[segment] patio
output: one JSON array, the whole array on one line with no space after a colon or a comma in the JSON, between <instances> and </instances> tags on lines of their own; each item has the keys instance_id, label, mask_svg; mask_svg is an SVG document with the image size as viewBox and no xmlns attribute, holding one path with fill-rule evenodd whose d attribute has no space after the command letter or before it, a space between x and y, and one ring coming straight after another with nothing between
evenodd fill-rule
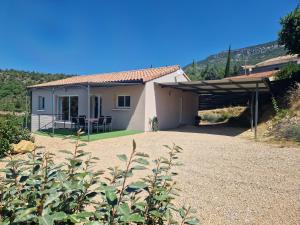
<instances>
[{"instance_id":1,"label":"patio","mask_svg":"<svg viewBox=\"0 0 300 225\"><path fill-rule=\"evenodd\" d=\"M114 131L99 133L93 133L89 135L89 138L87 133L83 134L80 136L80 140L85 141L93 141L111 138L113 138L131 135L142 133L142 131L132 130L112 130ZM56 137L65 138L69 136L72 136L72 138L76 138L76 133L74 130L65 128L60 129L56 129L54 135L52 132L52 128L48 128L50 129L39 130L41 131L36 131L35 134L37 134L45 136Z\"/></svg>"}]
</instances>

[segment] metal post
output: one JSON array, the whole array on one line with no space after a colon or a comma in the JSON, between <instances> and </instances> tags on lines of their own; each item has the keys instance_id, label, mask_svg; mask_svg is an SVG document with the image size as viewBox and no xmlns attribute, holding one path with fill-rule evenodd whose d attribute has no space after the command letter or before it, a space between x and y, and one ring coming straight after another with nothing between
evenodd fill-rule
<instances>
[{"instance_id":1,"label":"metal post","mask_svg":"<svg viewBox=\"0 0 300 225\"><path fill-rule=\"evenodd\" d=\"M38 129L40 132L40 114L38 114Z\"/></svg>"},{"instance_id":2,"label":"metal post","mask_svg":"<svg viewBox=\"0 0 300 225\"><path fill-rule=\"evenodd\" d=\"M54 88L52 88L52 132L53 136L55 132L55 128L54 125L55 127L54 120L54 104L55 106L54 100L55 102L54 93Z\"/></svg>"},{"instance_id":3,"label":"metal post","mask_svg":"<svg viewBox=\"0 0 300 225\"><path fill-rule=\"evenodd\" d=\"M88 85L88 116L87 114L88 122L88 141L90 141L90 85Z\"/></svg>"},{"instance_id":4,"label":"metal post","mask_svg":"<svg viewBox=\"0 0 300 225\"><path fill-rule=\"evenodd\" d=\"M28 91L26 91L26 98L25 113L25 125L27 129L28 127Z\"/></svg>"},{"instance_id":5,"label":"metal post","mask_svg":"<svg viewBox=\"0 0 300 225\"><path fill-rule=\"evenodd\" d=\"M258 83L256 83L256 92L255 96L256 94L255 105L255 139L257 139L257 131L258 115Z\"/></svg>"},{"instance_id":6,"label":"metal post","mask_svg":"<svg viewBox=\"0 0 300 225\"><path fill-rule=\"evenodd\" d=\"M253 131L253 127L254 123L253 114L255 113L253 113L254 99L254 92L252 92L251 95L251 109L250 107L251 115L250 121L251 125L251 131Z\"/></svg>"}]
</instances>

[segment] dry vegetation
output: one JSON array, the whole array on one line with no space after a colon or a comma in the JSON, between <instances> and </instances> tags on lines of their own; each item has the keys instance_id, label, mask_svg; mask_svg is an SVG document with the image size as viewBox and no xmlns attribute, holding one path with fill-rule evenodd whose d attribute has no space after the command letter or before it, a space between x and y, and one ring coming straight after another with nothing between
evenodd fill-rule
<instances>
[{"instance_id":1,"label":"dry vegetation","mask_svg":"<svg viewBox=\"0 0 300 225\"><path fill-rule=\"evenodd\" d=\"M220 123L227 122L229 119L238 117L245 111L246 107L236 106L238 107L230 107L218 109L209 110L205 110L199 111L199 116L201 116L201 122L202 124L215 123Z\"/></svg>"},{"instance_id":2,"label":"dry vegetation","mask_svg":"<svg viewBox=\"0 0 300 225\"><path fill-rule=\"evenodd\" d=\"M300 86L298 83L295 88L291 89L284 98L283 101L288 103L286 108L281 108L274 103L273 103L276 113L272 119L267 122L268 128L267 126L267 131L265 134L273 139L280 140L291 140L295 141L300 142Z\"/></svg>"}]
</instances>

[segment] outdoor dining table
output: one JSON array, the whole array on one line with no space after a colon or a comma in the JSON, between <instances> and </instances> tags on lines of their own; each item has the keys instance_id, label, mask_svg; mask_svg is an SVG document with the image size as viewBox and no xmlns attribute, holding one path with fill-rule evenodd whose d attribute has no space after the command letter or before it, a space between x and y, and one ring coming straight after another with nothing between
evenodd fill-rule
<instances>
[{"instance_id":1,"label":"outdoor dining table","mask_svg":"<svg viewBox=\"0 0 300 225\"><path fill-rule=\"evenodd\" d=\"M98 120L98 118L88 118L90 119L85 119L86 123L90 122L91 123L97 122Z\"/></svg>"},{"instance_id":2,"label":"outdoor dining table","mask_svg":"<svg viewBox=\"0 0 300 225\"><path fill-rule=\"evenodd\" d=\"M90 119L85 119L86 127L88 126L88 123L90 123L90 133L92 133L92 127L91 126L92 124L97 122L98 120L98 118L88 118Z\"/></svg>"}]
</instances>

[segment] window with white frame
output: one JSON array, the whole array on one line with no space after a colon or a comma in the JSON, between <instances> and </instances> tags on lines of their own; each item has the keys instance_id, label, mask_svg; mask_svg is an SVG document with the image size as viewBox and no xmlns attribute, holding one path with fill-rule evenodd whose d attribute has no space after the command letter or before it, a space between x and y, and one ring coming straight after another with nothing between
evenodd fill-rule
<instances>
[{"instance_id":1,"label":"window with white frame","mask_svg":"<svg viewBox=\"0 0 300 225\"><path fill-rule=\"evenodd\" d=\"M117 107L120 108L130 108L131 103L131 99L129 95L119 95L117 99Z\"/></svg>"},{"instance_id":2,"label":"window with white frame","mask_svg":"<svg viewBox=\"0 0 300 225\"><path fill-rule=\"evenodd\" d=\"M45 110L45 97L41 96L39 96L38 99L38 110Z\"/></svg>"}]
</instances>

